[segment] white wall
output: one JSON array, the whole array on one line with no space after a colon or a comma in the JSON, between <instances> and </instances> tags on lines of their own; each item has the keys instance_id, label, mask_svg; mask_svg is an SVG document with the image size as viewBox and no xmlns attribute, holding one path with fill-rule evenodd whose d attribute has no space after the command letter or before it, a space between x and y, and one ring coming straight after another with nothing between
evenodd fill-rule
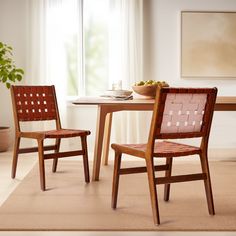
<instances>
[{"instance_id":1,"label":"white wall","mask_svg":"<svg viewBox=\"0 0 236 236\"><path fill-rule=\"evenodd\" d=\"M162 80L167 81L170 85L177 86L216 87L218 88L218 95L232 96L236 96L236 80L227 80L223 79L214 80L204 79L200 80L180 79L180 39L181 11L185 10L212 11L236 11L236 0L206 0L202 1L198 0L147 0L146 15L150 15L149 24L149 35L147 39L149 43L149 55L151 59L151 65L149 68L150 72L149 73L151 79ZM215 112L210 142L210 148L219 149L223 149L225 148L232 149L229 156L236 157L236 139L234 134L236 131L236 112ZM216 155L221 155L222 153L218 149Z\"/></svg>"},{"instance_id":2,"label":"white wall","mask_svg":"<svg viewBox=\"0 0 236 236\"><path fill-rule=\"evenodd\" d=\"M152 45L151 56L153 62L152 75L153 78L157 79L170 81L171 85L182 86L217 86L219 90L217 95L224 95L228 96L232 95L236 95L236 80L213 80L215 79L208 80L204 79L200 80L180 79L180 23L180 15L182 10L222 11L236 11L236 0L206 0L202 1L196 0L150 0L149 11L150 9L151 23L151 29L150 31L152 40L151 45Z\"/></svg>"},{"instance_id":3,"label":"white wall","mask_svg":"<svg viewBox=\"0 0 236 236\"><path fill-rule=\"evenodd\" d=\"M25 58L26 50L26 29L27 31L26 24L26 0L19 0L21 1L13 0L0 0L0 41L8 44L13 47L14 60L16 63L17 67L26 68L26 56ZM10 97L10 93L8 89L0 82L0 126L8 126L12 127L13 132L13 121L11 101Z\"/></svg>"}]
</instances>

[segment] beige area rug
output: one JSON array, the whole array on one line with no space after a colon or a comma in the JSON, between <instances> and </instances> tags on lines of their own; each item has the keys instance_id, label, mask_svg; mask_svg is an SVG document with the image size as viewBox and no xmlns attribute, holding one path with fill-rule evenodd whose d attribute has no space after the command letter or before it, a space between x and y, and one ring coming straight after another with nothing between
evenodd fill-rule
<instances>
[{"instance_id":1,"label":"beige area rug","mask_svg":"<svg viewBox=\"0 0 236 236\"><path fill-rule=\"evenodd\" d=\"M85 230L92 231L96 230L123 231L173 231L199 231L236 231L236 162L210 162L216 213L215 217L208 214L203 182L199 181L173 184L171 188L171 197L169 203L163 202L163 187L158 185L159 202L161 221L161 226L155 226L153 222L146 174L138 174L121 176L117 210L112 210L110 206L111 198L111 185L113 166L102 167L100 181L85 184L83 178L82 162L70 161L59 161L58 173L50 173L51 162L47 162L47 170L46 179L48 191L42 192L39 187L38 166L34 167L17 188L0 208L0 230ZM200 168L197 162L182 163L183 162L174 162L174 173L187 173L198 172ZM140 163L124 162L125 166L132 164L140 165Z\"/></svg>"}]
</instances>

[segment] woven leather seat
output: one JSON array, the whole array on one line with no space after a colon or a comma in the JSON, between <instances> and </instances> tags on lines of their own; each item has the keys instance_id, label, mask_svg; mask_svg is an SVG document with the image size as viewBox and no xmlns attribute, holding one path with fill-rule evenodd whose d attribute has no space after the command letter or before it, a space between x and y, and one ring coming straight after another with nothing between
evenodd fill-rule
<instances>
[{"instance_id":1,"label":"woven leather seat","mask_svg":"<svg viewBox=\"0 0 236 236\"><path fill-rule=\"evenodd\" d=\"M90 135L91 132L86 130L81 130L65 129L61 129L59 130L41 131L35 131L32 135L32 132L22 132L21 136L24 137L28 137L30 134L32 138L32 136L35 135L35 138L40 136L45 139L47 138L51 139L60 138L68 138L80 136L85 136Z\"/></svg>"},{"instance_id":2,"label":"woven leather seat","mask_svg":"<svg viewBox=\"0 0 236 236\"><path fill-rule=\"evenodd\" d=\"M22 153L38 152L39 156L40 182L42 190L45 190L45 175L44 160L49 159L53 159L53 166L52 171L56 173L58 158L82 155L83 158L85 181L90 182L87 150L87 137L91 132L87 130L66 129L62 129L58 110L55 90L54 86L12 86L11 91L15 125L15 141L13 158L12 169L12 178L15 178L18 159L18 155ZM49 120L54 120L56 128L55 130L39 131L25 132L21 131L21 123L33 121L47 121ZM72 138L75 137L81 137L81 149L73 151L61 152L60 151L61 138ZM21 138L25 138L36 139L38 143L38 147L20 148L20 144ZM46 139L55 139L55 145L46 146L43 141ZM55 153L45 153L45 151L49 151L51 150Z\"/></svg>"},{"instance_id":3,"label":"woven leather seat","mask_svg":"<svg viewBox=\"0 0 236 236\"><path fill-rule=\"evenodd\" d=\"M173 155L176 157L189 155L200 154L201 150L199 147L183 144L172 142L162 141L164 142L155 142L153 156L156 157L173 157ZM136 151L136 155L134 156L137 156L145 158L145 154L147 150L147 144L125 144L121 145L117 144L113 144L111 145L114 150L119 150L123 153L130 154L128 155L133 155L134 151Z\"/></svg>"},{"instance_id":4,"label":"woven leather seat","mask_svg":"<svg viewBox=\"0 0 236 236\"><path fill-rule=\"evenodd\" d=\"M160 224L160 219L158 205L157 192L156 185L161 184L165 184L164 191L164 200L168 202L170 194L170 183L200 180L204 181L209 214L215 215L214 207L207 153L210 130L213 114L217 91L216 88L208 89L210 88L158 88L156 95L148 141L146 144L112 144L111 146L115 152L114 172L113 176L112 195L112 208L116 209L117 205L118 191L120 175L143 173L147 172L148 176L149 188L153 214L153 219L155 224ZM187 156L194 154L199 154L202 169L202 173L197 173L184 175L172 176L172 161L174 157ZM122 153L142 158L146 161L146 167L121 168ZM157 140L176 139L188 139L197 137L201 139L200 147L168 141L159 141ZM166 164L154 166L154 159L159 157L166 159ZM165 171L165 177L155 177L155 171Z\"/></svg>"}]
</instances>

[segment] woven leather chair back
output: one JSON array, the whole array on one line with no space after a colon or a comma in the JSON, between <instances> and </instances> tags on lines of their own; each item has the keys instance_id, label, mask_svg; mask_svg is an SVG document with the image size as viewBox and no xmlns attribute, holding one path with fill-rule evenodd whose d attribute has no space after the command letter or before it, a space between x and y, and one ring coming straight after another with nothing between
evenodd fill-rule
<instances>
[{"instance_id":1,"label":"woven leather chair back","mask_svg":"<svg viewBox=\"0 0 236 236\"><path fill-rule=\"evenodd\" d=\"M11 87L13 102L13 106L15 107L14 111L18 121L36 121L51 120L55 120L59 119L59 117L56 99L55 90L54 86L13 86Z\"/></svg>"},{"instance_id":2,"label":"woven leather chair back","mask_svg":"<svg viewBox=\"0 0 236 236\"><path fill-rule=\"evenodd\" d=\"M216 88L198 88L200 89L192 88L161 88L157 93L156 99L157 99L155 106L156 106L156 112L154 112L154 120L156 120L155 133L156 138L166 139L175 138L185 138L202 137L206 135L209 131L210 126L213 113L217 90Z\"/></svg>"}]
</instances>

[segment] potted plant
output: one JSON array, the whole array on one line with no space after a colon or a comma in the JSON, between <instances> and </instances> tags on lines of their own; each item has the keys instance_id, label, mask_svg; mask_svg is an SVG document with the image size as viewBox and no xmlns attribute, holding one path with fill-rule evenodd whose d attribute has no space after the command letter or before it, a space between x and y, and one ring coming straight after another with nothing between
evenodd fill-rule
<instances>
[{"instance_id":1,"label":"potted plant","mask_svg":"<svg viewBox=\"0 0 236 236\"><path fill-rule=\"evenodd\" d=\"M12 51L13 51L12 47L0 42L0 82L4 84L8 90L13 82L14 83L17 81L21 81L23 77L24 72L21 68L16 68L15 63L13 59L13 55ZM9 147L10 139L10 128L8 127L4 127L0 126L0 152L6 151Z\"/></svg>"}]
</instances>

